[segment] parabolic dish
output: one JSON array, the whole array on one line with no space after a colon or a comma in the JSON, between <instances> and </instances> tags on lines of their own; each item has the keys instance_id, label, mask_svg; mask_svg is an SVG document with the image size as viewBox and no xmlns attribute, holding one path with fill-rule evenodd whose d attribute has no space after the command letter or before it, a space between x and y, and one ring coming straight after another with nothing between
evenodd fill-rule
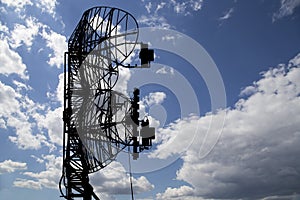
<instances>
[{"instance_id":1,"label":"parabolic dish","mask_svg":"<svg viewBox=\"0 0 300 200\"><path fill-rule=\"evenodd\" d=\"M97 160L99 165L95 166L94 162L90 164L90 172L96 171L104 167L114 160L118 153L128 145L129 139L132 134L131 127L124 123L128 119L130 106L130 100L127 95L112 90L118 79L119 71L118 69L119 65L129 59L135 47L138 37L138 26L136 20L128 13L119 9L107 7L95 7L85 12L80 22L85 21L85 24L79 23L72 35L69 43L69 47L71 63L73 63L72 74L70 78L72 89L71 99L72 111L71 123L75 125L78 134L87 152L88 160Z\"/></svg>"}]
</instances>

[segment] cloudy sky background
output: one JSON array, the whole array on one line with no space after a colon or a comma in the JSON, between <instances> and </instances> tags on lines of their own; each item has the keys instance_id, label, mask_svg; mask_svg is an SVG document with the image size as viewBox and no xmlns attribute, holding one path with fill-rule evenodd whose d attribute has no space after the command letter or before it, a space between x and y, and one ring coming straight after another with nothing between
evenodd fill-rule
<instances>
[{"instance_id":1,"label":"cloudy sky background","mask_svg":"<svg viewBox=\"0 0 300 200\"><path fill-rule=\"evenodd\" d=\"M157 50L155 64L152 70L158 75L172 80L177 72L190 82L199 102L200 114L183 115L179 108L183 102L168 88L156 85L146 85L142 87L143 104L146 112L153 114L153 125L157 126L157 144L153 150L144 156L158 166L140 173L135 173L133 183L137 199L300 199L300 147L300 48L300 0L210 1L201 0L167 1L101 1L1 0L0 5L0 142L1 149L0 160L0 199L59 199L58 182L61 174L62 134L62 115L63 54L67 49L67 41L84 11L91 7L101 5L115 6L128 11L135 16L141 27L153 26L172 29L186 34L202 45L216 63L226 89L227 107L211 111L210 93L202 76L195 74L190 64L170 53ZM122 156L101 172L92 175L91 179L96 191L102 199L129 199L129 177L127 172L128 164ZM121 86L128 85L127 91L133 91L130 82L140 72L127 70L122 70ZM207 144L217 143L205 157L201 152L206 131L210 129ZM223 123L225 114L226 119L220 136L219 125ZM220 123L215 126L211 122L212 117ZM172 43L172 38L164 38ZM142 166L133 161L133 165Z\"/></svg>"}]
</instances>

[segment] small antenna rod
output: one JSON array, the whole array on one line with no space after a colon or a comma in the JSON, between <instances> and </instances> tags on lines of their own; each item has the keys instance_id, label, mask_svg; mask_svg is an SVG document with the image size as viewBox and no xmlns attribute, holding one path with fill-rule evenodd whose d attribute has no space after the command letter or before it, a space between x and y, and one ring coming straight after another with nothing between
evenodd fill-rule
<instances>
[{"instance_id":1,"label":"small antenna rod","mask_svg":"<svg viewBox=\"0 0 300 200\"><path fill-rule=\"evenodd\" d=\"M131 165L130 156L129 145L128 147L128 154L129 168L130 181L130 185L131 193L132 200L134 200L134 194L133 189L132 176Z\"/></svg>"}]
</instances>

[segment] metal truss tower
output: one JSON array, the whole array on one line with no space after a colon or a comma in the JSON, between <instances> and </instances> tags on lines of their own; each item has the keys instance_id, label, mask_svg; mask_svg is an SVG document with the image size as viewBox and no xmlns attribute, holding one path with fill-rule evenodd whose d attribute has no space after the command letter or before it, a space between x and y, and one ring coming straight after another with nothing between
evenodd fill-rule
<instances>
[{"instance_id":1,"label":"metal truss tower","mask_svg":"<svg viewBox=\"0 0 300 200\"><path fill-rule=\"evenodd\" d=\"M108 7L94 7L84 12L82 17L70 38L68 42L68 50L65 54L64 79L64 102L63 121L64 125L63 134L63 165L62 176L60 182L60 190L63 197L68 200L80 198L84 200L99 199L93 190L93 188L89 182L89 174L98 171L106 166L115 159L118 153L126 147L131 146L133 151L133 158L137 159L140 152L151 147L154 137L154 128L149 127L149 120L140 120L139 111L139 89L135 89L133 93L133 98L129 98L126 94L113 90L116 84L119 76L119 67L126 67L131 68L135 67L146 68L150 66L150 61L154 61L154 55L153 50L149 50L147 45L138 43L138 24L132 15L127 12L120 9ZM141 60L141 66L133 66L123 64L136 48L136 44L141 44L141 48L139 56Z\"/></svg>"}]
</instances>

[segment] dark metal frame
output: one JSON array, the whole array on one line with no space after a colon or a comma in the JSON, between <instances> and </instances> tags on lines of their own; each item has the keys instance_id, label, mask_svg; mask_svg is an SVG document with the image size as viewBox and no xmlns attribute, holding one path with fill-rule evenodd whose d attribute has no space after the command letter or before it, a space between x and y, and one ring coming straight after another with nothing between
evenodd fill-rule
<instances>
[{"instance_id":1,"label":"dark metal frame","mask_svg":"<svg viewBox=\"0 0 300 200\"><path fill-rule=\"evenodd\" d=\"M155 137L151 137L147 146L140 144L137 140L136 131L141 121L133 120L138 124L130 123L131 130L125 129L125 140L119 137L117 128L117 124L122 124L125 128L128 124L128 120L127 116L131 116L131 122L135 114L136 110L130 107L124 118L118 122L111 120L118 107L118 102L115 102L117 97L122 98L127 98L112 90L118 78L118 66L124 66L122 63L132 52L137 43L138 29L137 23L133 16L125 11L119 9L108 7L95 7L86 11L72 34L68 42L68 52L65 53L64 78L64 104L63 119L64 123L63 136L63 163L62 176L60 182L60 189L62 196L68 200L76 198L81 198L85 200L99 199L93 191L93 187L89 184L89 178L88 174L95 172L103 168L107 165L114 159L118 152L128 146L133 146L133 151L135 154L149 147L153 138ZM96 116L108 142L114 145L117 151L113 156L108 150L105 161L96 158L85 145L80 137L76 124L76 112L80 112L73 107L77 104L85 104L76 94L80 90L84 90L84 88L76 89L76 82L80 73L80 67L89 55L94 53L102 56L101 59L107 59L109 65L101 66L102 74L99 75L99 83L102 81L105 85L99 85L97 89L98 103L96 103L101 114ZM124 21L124 31L120 35L126 39L120 45L117 40L120 34L117 26ZM127 27L130 19L135 26L136 30L126 31L133 27ZM127 40L127 36L136 35L135 41ZM136 99L129 100L129 104L137 104ZM146 58L147 68L152 59ZM65 193L61 187L63 184L65 187ZM90 76L94 71L89 71ZM124 48L119 48L122 44ZM130 49L126 47L132 45Z\"/></svg>"}]
</instances>

